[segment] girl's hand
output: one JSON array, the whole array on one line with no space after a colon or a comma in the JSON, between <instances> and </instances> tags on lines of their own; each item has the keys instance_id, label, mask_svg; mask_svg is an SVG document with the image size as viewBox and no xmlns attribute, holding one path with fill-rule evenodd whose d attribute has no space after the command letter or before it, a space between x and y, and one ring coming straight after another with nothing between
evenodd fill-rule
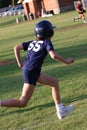
<instances>
[{"instance_id":1,"label":"girl's hand","mask_svg":"<svg viewBox=\"0 0 87 130\"><path fill-rule=\"evenodd\" d=\"M18 64L19 68L22 68L23 66L23 64Z\"/></svg>"}]
</instances>

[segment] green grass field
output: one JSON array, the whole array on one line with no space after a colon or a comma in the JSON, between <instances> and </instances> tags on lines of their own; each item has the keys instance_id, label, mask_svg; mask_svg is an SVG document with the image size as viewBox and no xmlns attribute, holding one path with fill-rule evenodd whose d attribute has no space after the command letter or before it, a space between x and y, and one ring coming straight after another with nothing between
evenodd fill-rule
<instances>
[{"instance_id":1,"label":"green grass field","mask_svg":"<svg viewBox=\"0 0 87 130\"><path fill-rule=\"evenodd\" d=\"M48 56L45 61L42 68L42 71L55 77L60 80L60 88L61 98L64 105L68 105L72 103L75 104L76 107L74 111L61 121L57 118L55 106L51 95L51 87L37 85L35 89L35 91L30 101L27 106L28 107L22 108L0 108L0 130L87 130L87 24L83 24L82 20L76 21L78 22L73 22L73 17L77 15L78 14L74 11L70 11L72 12L63 13L59 15L56 15L52 17L46 18L45 19L49 20L57 27L55 30L55 34L52 40L54 47L57 52L58 53L65 58L73 57L75 58L75 62L74 63L70 65L66 65L62 63L54 61ZM43 18L36 19L32 21L28 22L21 22L20 24L16 24L15 15L14 17L2 18L0 18L0 62L2 61L6 61L10 60L15 62L14 63L1 66L0 67L0 99L18 98L20 97L23 83L21 69L19 69L16 63L13 48L16 44L19 44L24 41L31 40L35 38L34 33L34 27L35 23L43 19ZM22 51L21 56L24 62L25 52L23 52Z\"/></svg>"}]
</instances>

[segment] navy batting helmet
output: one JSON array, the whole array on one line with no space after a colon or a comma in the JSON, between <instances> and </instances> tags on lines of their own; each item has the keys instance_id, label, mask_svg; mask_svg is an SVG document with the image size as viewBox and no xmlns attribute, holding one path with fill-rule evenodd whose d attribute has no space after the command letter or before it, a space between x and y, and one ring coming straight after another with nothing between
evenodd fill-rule
<instances>
[{"instance_id":1,"label":"navy batting helmet","mask_svg":"<svg viewBox=\"0 0 87 130\"><path fill-rule=\"evenodd\" d=\"M51 22L50 22L46 20L41 20L43 21L38 22L35 27L34 32L35 30L35 34L37 37L44 38L52 37L54 34L54 30L52 30L56 27L52 25Z\"/></svg>"}]
</instances>

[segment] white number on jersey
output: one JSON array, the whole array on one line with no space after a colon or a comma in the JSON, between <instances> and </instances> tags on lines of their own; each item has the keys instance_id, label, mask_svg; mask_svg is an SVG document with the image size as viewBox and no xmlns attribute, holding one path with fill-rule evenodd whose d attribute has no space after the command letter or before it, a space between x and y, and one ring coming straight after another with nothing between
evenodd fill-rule
<instances>
[{"instance_id":1,"label":"white number on jersey","mask_svg":"<svg viewBox=\"0 0 87 130\"><path fill-rule=\"evenodd\" d=\"M37 41L39 42L34 41L33 42L29 44L28 50L33 50L34 52L38 52L40 50L41 46L42 43L43 45L43 41Z\"/></svg>"}]
</instances>

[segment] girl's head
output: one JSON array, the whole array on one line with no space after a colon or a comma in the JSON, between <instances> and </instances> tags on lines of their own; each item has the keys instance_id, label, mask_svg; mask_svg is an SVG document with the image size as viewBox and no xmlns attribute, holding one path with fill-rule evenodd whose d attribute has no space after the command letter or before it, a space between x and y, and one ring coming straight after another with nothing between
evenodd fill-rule
<instances>
[{"instance_id":1,"label":"girl's head","mask_svg":"<svg viewBox=\"0 0 87 130\"><path fill-rule=\"evenodd\" d=\"M81 0L78 0L77 3L81 3Z\"/></svg>"},{"instance_id":2,"label":"girl's head","mask_svg":"<svg viewBox=\"0 0 87 130\"><path fill-rule=\"evenodd\" d=\"M51 22L50 22L46 20L43 20L41 21L36 24L34 29L36 37L39 39L43 40L49 38L51 38L54 34L54 30L52 30L56 27L52 25Z\"/></svg>"}]
</instances>

